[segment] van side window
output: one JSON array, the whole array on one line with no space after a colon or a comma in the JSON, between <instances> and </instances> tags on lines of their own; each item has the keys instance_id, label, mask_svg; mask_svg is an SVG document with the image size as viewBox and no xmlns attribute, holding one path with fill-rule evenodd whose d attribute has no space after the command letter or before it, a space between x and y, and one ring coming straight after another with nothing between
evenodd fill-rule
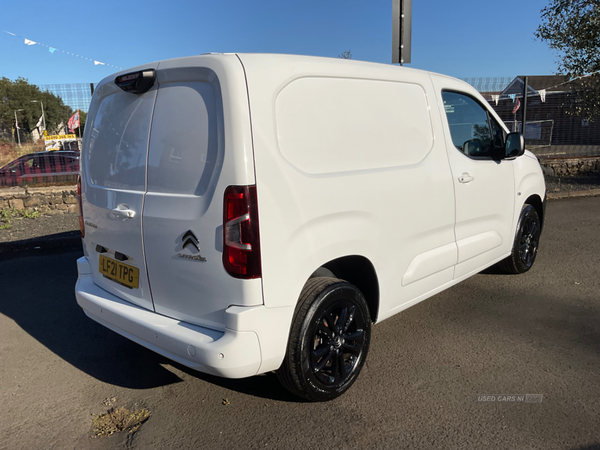
<instances>
[{"instance_id":1,"label":"van side window","mask_svg":"<svg viewBox=\"0 0 600 450\"><path fill-rule=\"evenodd\" d=\"M492 156L494 147L503 147L504 137L504 130L475 99L467 95L448 91L443 91L442 96L451 134L452 140L456 148L470 157L477 158L488 158Z\"/></svg>"}]
</instances>

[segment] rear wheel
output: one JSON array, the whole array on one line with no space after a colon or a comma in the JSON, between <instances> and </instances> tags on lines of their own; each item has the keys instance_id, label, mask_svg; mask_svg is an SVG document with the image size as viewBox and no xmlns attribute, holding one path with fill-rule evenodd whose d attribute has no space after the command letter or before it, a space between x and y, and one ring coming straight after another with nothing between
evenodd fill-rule
<instances>
[{"instance_id":1,"label":"rear wheel","mask_svg":"<svg viewBox=\"0 0 600 450\"><path fill-rule=\"evenodd\" d=\"M333 278L319 277L309 279L302 291L292 326L284 361L277 374L283 385L292 393L311 401L324 401L333 399L343 394L355 381L366 359L370 341L371 319L365 299L359 290L348 282Z\"/></svg>"},{"instance_id":2,"label":"rear wheel","mask_svg":"<svg viewBox=\"0 0 600 450\"><path fill-rule=\"evenodd\" d=\"M500 268L507 272L517 274L527 272L533 265L537 254L541 232L541 222L538 214L535 208L531 205L525 204L522 209L517 227L517 230L511 254L499 264Z\"/></svg>"}]
</instances>

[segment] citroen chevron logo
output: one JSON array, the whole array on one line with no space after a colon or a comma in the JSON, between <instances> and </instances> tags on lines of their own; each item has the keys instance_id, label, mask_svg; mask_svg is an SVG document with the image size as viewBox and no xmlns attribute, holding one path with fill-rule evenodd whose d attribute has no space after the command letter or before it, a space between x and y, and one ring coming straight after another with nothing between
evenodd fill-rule
<instances>
[{"instance_id":1,"label":"citroen chevron logo","mask_svg":"<svg viewBox=\"0 0 600 450\"><path fill-rule=\"evenodd\" d=\"M195 250L197 253L199 250L199 242L198 240L191 230L189 230L183 235L182 239L183 245L182 247L185 248L189 246L192 246Z\"/></svg>"},{"instance_id":2,"label":"citroen chevron logo","mask_svg":"<svg viewBox=\"0 0 600 450\"><path fill-rule=\"evenodd\" d=\"M196 255L189 255L182 253L178 253L177 256L181 258L195 261L206 262L206 258L200 254L199 242L197 238L191 230L188 230L182 237L182 248L184 249L191 246L195 251L195 253L199 253Z\"/></svg>"}]
</instances>

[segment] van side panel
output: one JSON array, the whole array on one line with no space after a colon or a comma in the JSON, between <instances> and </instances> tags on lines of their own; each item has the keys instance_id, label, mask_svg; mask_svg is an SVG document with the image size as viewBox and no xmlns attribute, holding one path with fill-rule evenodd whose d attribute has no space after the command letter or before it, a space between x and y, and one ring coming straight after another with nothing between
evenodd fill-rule
<instances>
[{"instance_id":1,"label":"van side panel","mask_svg":"<svg viewBox=\"0 0 600 450\"><path fill-rule=\"evenodd\" d=\"M352 71L348 70L347 61L296 57L277 57L277 64L263 55L240 55L247 74L255 151L265 306L273 307L295 304L303 285L314 270L332 260L349 255L363 255L374 265L380 285L380 318L389 316L391 311L406 302L452 280L457 257L454 235L454 197L451 175L442 137L439 114L432 114L435 103L430 80L420 72L394 67L352 62ZM426 265L428 251L443 254L442 263L435 265ZM411 267L407 286L402 286L402 278ZM335 87L328 80L339 80Z\"/></svg>"},{"instance_id":2,"label":"van side panel","mask_svg":"<svg viewBox=\"0 0 600 450\"><path fill-rule=\"evenodd\" d=\"M417 164L425 158L433 146L433 135L425 91L421 85L402 82L363 80L344 77L304 77L289 83L278 94L276 100L276 111L278 147L283 157L299 170L309 175L317 175L398 167ZM384 114L381 108L381 98L388 104L411 105L411 108L386 108ZM398 151L399 142L412 151Z\"/></svg>"}]
</instances>

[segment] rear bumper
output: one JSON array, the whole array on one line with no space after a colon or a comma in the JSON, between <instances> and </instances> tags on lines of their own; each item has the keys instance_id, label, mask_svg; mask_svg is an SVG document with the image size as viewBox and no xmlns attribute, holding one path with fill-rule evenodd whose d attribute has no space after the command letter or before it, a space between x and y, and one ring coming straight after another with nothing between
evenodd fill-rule
<instances>
[{"instance_id":1,"label":"rear bumper","mask_svg":"<svg viewBox=\"0 0 600 450\"><path fill-rule=\"evenodd\" d=\"M226 310L226 324L233 327L227 326L224 332L217 331L173 319L139 307L114 296L96 285L91 278L89 264L85 256L77 260L79 275L75 290L77 302L88 317L135 342L168 358L198 371L228 378L244 378L275 369L280 365L284 355L287 332L283 337L283 346L263 345L263 352L258 338L261 331L265 342L272 338L273 326L269 323L274 313L264 306L254 307L231 307ZM288 312L276 307L275 313L287 318Z\"/></svg>"}]
</instances>

